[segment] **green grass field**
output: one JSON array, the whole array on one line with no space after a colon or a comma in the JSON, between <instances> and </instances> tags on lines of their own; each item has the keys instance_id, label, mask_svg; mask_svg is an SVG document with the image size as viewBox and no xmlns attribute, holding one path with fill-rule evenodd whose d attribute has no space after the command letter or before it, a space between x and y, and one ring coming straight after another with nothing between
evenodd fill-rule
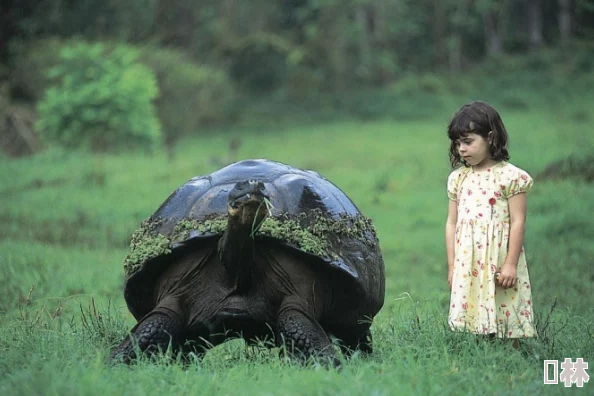
<instances>
[{"instance_id":1,"label":"green grass field","mask_svg":"<svg viewBox=\"0 0 594 396\"><path fill-rule=\"evenodd\" d=\"M488 394L561 394L567 390L561 385L543 385L543 359L583 358L594 365L594 221L594 186L580 179L548 180L537 176L553 161L588 154L594 146L591 125L558 112L536 109L519 111L501 110L511 138L511 162L536 176L535 187L530 194L525 246L532 281L539 339L525 341L520 352L501 342L490 343L464 334L452 334L446 325L449 294L443 238L447 203L445 184L449 169L445 128L449 116L437 115L422 121L347 122L300 126L212 130L179 143L174 160L168 161L164 155L141 155L101 156L50 149L32 158L0 160L0 395L206 394L295 395ZM132 367L105 363L109 351L134 323L123 301L123 262L131 234L173 190L194 176L211 172L226 162L229 136L240 136L242 144L236 159L267 158L318 171L345 191L377 227L387 271L387 289L385 305L374 323L375 353L368 359L357 355L339 370L305 366L279 358L276 351L246 348L241 341L232 341L209 352L205 359L185 365L163 359L156 363L143 360ZM581 392L592 394L593 384L591 380Z\"/></svg>"}]
</instances>

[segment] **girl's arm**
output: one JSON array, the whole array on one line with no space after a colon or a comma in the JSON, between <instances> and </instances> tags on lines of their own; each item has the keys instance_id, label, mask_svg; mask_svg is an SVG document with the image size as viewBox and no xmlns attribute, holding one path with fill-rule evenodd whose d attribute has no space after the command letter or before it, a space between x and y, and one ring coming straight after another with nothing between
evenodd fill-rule
<instances>
[{"instance_id":1,"label":"girl's arm","mask_svg":"<svg viewBox=\"0 0 594 396\"><path fill-rule=\"evenodd\" d=\"M501 273L498 279L501 286L505 288L513 287L517 283L516 269L517 265L524 241L525 225L527 202L526 193L519 193L509 198L508 202L510 215L510 228L507 255L504 263L501 269Z\"/></svg>"},{"instance_id":2,"label":"girl's arm","mask_svg":"<svg viewBox=\"0 0 594 396\"><path fill-rule=\"evenodd\" d=\"M446 249L448 265L448 281L450 289L452 285L452 279L454 263L455 239L455 234L457 219L457 202L449 199L448 209L448 213L445 230L445 235Z\"/></svg>"}]
</instances>

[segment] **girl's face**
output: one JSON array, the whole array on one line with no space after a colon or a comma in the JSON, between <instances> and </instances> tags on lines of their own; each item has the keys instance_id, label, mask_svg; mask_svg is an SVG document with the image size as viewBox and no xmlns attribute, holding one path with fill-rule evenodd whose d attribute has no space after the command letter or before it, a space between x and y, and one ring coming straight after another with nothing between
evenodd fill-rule
<instances>
[{"instance_id":1,"label":"girl's face","mask_svg":"<svg viewBox=\"0 0 594 396\"><path fill-rule=\"evenodd\" d=\"M484 138L480 135L475 133L468 133L468 134L459 138L456 142L460 156L465 162L474 167L481 167L482 165L486 165L490 163L491 159L488 140Z\"/></svg>"}]
</instances>

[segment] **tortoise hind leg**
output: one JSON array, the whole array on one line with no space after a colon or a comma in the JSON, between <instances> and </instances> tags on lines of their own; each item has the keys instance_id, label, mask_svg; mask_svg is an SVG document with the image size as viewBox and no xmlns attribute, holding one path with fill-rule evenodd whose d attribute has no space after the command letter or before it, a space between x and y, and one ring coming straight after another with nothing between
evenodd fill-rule
<instances>
[{"instance_id":1,"label":"tortoise hind leg","mask_svg":"<svg viewBox=\"0 0 594 396\"><path fill-rule=\"evenodd\" d=\"M283 343L289 354L307 359L311 357L321 358L324 362L333 366L339 366L339 361L336 356L334 349L327 334L317 321L312 318L301 308L299 304L291 304L283 303L278 316L277 329L277 344Z\"/></svg>"},{"instance_id":2,"label":"tortoise hind leg","mask_svg":"<svg viewBox=\"0 0 594 396\"><path fill-rule=\"evenodd\" d=\"M115 360L121 360L126 363L130 363L137 358L136 352L137 348L141 351L151 355L161 350L166 350L170 344L175 347L182 340L183 325L180 317L173 311L160 309L159 311L152 311L139 321L132 329L130 333L110 355L110 359Z\"/></svg>"}]
</instances>

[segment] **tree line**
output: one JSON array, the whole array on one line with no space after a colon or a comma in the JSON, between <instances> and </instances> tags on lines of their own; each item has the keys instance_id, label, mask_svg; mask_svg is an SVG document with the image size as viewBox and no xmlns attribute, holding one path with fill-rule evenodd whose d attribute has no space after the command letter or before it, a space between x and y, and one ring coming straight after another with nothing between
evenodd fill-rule
<instances>
[{"instance_id":1,"label":"tree line","mask_svg":"<svg viewBox=\"0 0 594 396\"><path fill-rule=\"evenodd\" d=\"M594 23L594 0L252 0L248 1L236 0L4 0L0 6L0 42L9 44L0 46L0 62L10 64L11 49L20 42L47 37L80 37L91 40L119 40L130 44L147 43L182 50L198 62L225 68L233 78L247 89L269 90L292 81L296 84L311 83L330 90L340 89L347 85L381 85L392 82L403 71L462 71L488 58L506 54L526 53L542 46L567 46L576 40L591 40Z\"/></svg>"}]
</instances>

